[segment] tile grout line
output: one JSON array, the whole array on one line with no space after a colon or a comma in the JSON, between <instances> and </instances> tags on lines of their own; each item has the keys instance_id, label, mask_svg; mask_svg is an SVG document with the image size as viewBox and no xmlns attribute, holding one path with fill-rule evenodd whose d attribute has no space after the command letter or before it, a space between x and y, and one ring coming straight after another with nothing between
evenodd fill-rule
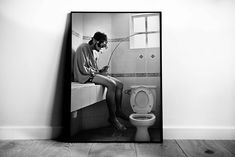
<instances>
[{"instance_id":1,"label":"tile grout line","mask_svg":"<svg viewBox=\"0 0 235 157\"><path fill-rule=\"evenodd\" d=\"M185 157L189 157L187 155L180 145L177 141L178 140L174 140L183 153L185 156Z\"/></svg>"}]
</instances>

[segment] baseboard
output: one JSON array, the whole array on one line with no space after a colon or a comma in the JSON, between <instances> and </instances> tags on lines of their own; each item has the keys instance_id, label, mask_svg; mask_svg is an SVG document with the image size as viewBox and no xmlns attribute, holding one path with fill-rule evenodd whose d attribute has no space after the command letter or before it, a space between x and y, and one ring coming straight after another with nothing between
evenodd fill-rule
<instances>
[{"instance_id":1,"label":"baseboard","mask_svg":"<svg viewBox=\"0 0 235 157\"><path fill-rule=\"evenodd\" d=\"M235 127L164 127L163 130L163 139L196 139L215 140L235 140ZM57 127L47 126L8 126L6 127L0 127L0 140L22 139L52 139L57 137L61 133L62 127L56 126Z\"/></svg>"},{"instance_id":2,"label":"baseboard","mask_svg":"<svg viewBox=\"0 0 235 157\"><path fill-rule=\"evenodd\" d=\"M5 127L0 127L0 139L2 140L19 139L52 139L57 137L60 133L62 129L62 127L43 126L5 126L7 127L3 126Z\"/></svg>"},{"instance_id":3,"label":"baseboard","mask_svg":"<svg viewBox=\"0 0 235 157\"><path fill-rule=\"evenodd\" d=\"M166 139L197 139L214 140L235 140L235 127L164 127L163 130L163 138Z\"/></svg>"}]
</instances>

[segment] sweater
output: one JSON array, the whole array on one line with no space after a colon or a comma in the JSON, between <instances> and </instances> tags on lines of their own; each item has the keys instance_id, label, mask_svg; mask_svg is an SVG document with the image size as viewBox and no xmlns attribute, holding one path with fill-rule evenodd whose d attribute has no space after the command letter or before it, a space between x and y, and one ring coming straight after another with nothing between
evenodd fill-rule
<instances>
[{"instance_id":1,"label":"sweater","mask_svg":"<svg viewBox=\"0 0 235 157\"><path fill-rule=\"evenodd\" d=\"M94 77L95 74L98 70L97 62L95 61L94 56L92 49L90 45L86 43L82 43L77 49L74 55L73 64L73 71L74 79L73 79L75 82L84 83L91 78Z\"/></svg>"}]
</instances>

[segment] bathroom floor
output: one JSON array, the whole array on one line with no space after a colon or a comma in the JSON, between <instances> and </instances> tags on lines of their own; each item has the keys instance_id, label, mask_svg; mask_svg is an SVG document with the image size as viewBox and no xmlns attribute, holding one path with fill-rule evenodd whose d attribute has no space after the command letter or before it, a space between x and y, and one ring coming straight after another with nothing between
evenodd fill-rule
<instances>
[{"instance_id":1,"label":"bathroom floor","mask_svg":"<svg viewBox=\"0 0 235 157\"><path fill-rule=\"evenodd\" d=\"M130 127L125 131L124 132L118 131L111 127L105 127L101 128L88 130L85 130L78 133L78 134L71 138L71 141L78 142L134 142L134 137L136 132L136 128ZM161 138L161 130L159 129L153 128L149 128L149 132L151 140L151 142L160 142Z\"/></svg>"}]
</instances>

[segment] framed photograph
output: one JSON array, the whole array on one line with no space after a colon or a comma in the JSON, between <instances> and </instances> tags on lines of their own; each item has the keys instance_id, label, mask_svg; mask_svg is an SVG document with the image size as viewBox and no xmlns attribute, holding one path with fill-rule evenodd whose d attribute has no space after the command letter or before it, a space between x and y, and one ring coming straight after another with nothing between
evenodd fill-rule
<instances>
[{"instance_id":1,"label":"framed photograph","mask_svg":"<svg viewBox=\"0 0 235 157\"><path fill-rule=\"evenodd\" d=\"M70 140L77 142L162 142L163 138L162 113L162 61L161 56L162 52L161 35L161 20L162 18L160 10L155 12L71 12L70 16L71 26L71 84L70 119Z\"/></svg>"}]
</instances>

